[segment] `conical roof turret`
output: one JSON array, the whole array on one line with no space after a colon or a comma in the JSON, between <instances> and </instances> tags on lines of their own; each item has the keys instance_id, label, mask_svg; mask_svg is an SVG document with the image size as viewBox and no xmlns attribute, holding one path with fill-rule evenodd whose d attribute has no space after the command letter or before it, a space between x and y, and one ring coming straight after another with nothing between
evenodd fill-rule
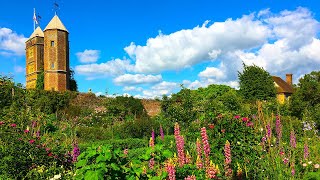
<instances>
[{"instance_id":1,"label":"conical roof turret","mask_svg":"<svg viewBox=\"0 0 320 180\"><path fill-rule=\"evenodd\" d=\"M60 19L56 14L51 20L47 26L46 27L44 31L51 29L57 29L62 30L68 32L66 28L63 24Z\"/></svg>"},{"instance_id":2,"label":"conical roof turret","mask_svg":"<svg viewBox=\"0 0 320 180\"><path fill-rule=\"evenodd\" d=\"M31 35L29 39L36 37L44 37L44 34L41 28L39 27L37 27Z\"/></svg>"}]
</instances>

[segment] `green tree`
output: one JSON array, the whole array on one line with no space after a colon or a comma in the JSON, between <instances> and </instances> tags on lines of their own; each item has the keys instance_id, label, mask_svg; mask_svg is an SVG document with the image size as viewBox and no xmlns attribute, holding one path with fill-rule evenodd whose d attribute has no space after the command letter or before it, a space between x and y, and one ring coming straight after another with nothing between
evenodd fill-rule
<instances>
[{"instance_id":1,"label":"green tree","mask_svg":"<svg viewBox=\"0 0 320 180\"><path fill-rule=\"evenodd\" d=\"M295 92L292 96L290 100L290 109L293 115L299 118L302 118L307 115L309 114L313 117L309 117L318 123L318 127L320 127L320 121L319 112L318 112L320 108L320 71L314 71L309 74L306 74L303 78L299 79L299 82L296 88L295 87ZM310 112L312 113L307 113L306 111Z\"/></svg>"},{"instance_id":2,"label":"green tree","mask_svg":"<svg viewBox=\"0 0 320 180\"><path fill-rule=\"evenodd\" d=\"M255 65L249 66L243 64L243 72L238 72L238 76L240 81L240 92L246 99L251 100L265 100L276 97L276 89L273 82L272 77L267 71L262 68Z\"/></svg>"},{"instance_id":3,"label":"green tree","mask_svg":"<svg viewBox=\"0 0 320 180\"><path fill-rule=\"evenodd\" d=\"M76 80L74 78L74 72L70 67L70 72L69 70L70 76L69 83L69 87L71 91L78 91L78 86Z\"/></svg>"},{"instance_id":4,"label":"green tree","mask_svg":"<svg viewBox=\"0 0 320 180\"><path fill-rule=\"evenodd\" d=\"M40 72L38 75L36 82L36 89L43 90L44 88L44 72L42 68Z\"/></svg>"}]
</instances>

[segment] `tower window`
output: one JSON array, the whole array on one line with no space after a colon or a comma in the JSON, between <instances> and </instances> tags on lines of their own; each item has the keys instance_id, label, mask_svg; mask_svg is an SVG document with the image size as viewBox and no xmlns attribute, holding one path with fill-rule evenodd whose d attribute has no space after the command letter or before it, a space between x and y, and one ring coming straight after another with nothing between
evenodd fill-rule
<instances>
[{"instance_id":1,"label":"tower window","mask_svg":"<svg viewBox=\"0 0 320 180\"><path fill-rule=\"evenodd\" d=\"M54 47L54 41L51 41L51 47Z\"/></svg>"},{"instance_id":2,"label":"tower window","mask_svg":"<svg viewBox=\"0 0 320 180\"><path fill-rule=\"evenodd\" d=\"M54 69L55 64L52 62L51 65L51 69Z\"/></svg>"}]
</instances>

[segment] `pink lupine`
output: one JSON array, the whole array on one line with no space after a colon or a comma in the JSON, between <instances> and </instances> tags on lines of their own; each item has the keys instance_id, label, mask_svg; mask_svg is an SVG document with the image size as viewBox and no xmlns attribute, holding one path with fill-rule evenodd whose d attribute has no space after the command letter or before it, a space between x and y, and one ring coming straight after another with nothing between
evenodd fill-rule
<instances>
[{"instance_id":1,"label":"pink lupine","mask_svg":"<svg viewBox=\"0 0 320 180\"><path fill-rule=\"evenodd\" d=\"M296 139L294 130L292 130L290 134L290 143L291 147L296 148Z\"/></svg>"},{"instance_id":2,"label":"pink lupine","mask_svg":"<svg viewBox=\"0 0 320 180\"><path fill-rule=\"evenodd\" d=\"M176 138L176 143L178 154L178 159L180 167L181 167L185 164L185 160L184 145L184 140L183 136L178 135Z\"/></svg>"},{"instance_id":3,"label":"pink lupine","mask_svg":"<svg viewBox=\"0 0 320 180\"><path fill-rule=\"evenodd\" d=\"M203 167L202 158L199 156L197 156L196 163L196 165L198 169L202 169Z\"/></svg>"},{"instance_id":4,"label":"pink lupine","mask_svg":"<svg viewBox=\"0 0 320 180\"><path fill-rule=\"evenodd\" d=\"M155 164L154 158L151 158L149 161L149 168L152 169L154 168L154 164Z\"/></svg>"},{"instance_id":5,"label":"pink lupine","mask_svg":"<svg viewBox=\"0 0 320 180\"><path fill-rule=\"evenodd\" d=\"M239 119L241 117L239 115L235 115L234 117L235 119Z\"/></svg>"},{"instance_id":6,"label":"pink lupine","mask_svg":"<svg viewBox=\"0 0 320 180\"><path fill-rule=\"evenodd\" d=\"M193 175L186 177L185 180L196 180L196 176L194 175Z\"/></svg>"},{"instance_id":7,"label":"pink lupine","mask_svg":"<svg viewBox=\"0 0 320 180\"><path fill-rule=\"evenodd\" d=\"M206 166L206 177L209 179L216 179L219 172L219 170L212 162L212 160L208 166L207 168Z\"/></svg>"},{"instance_id":8,"label":"pink lupine","mask_svg":"<svg viewBox=\"0 0 320 180\"><path fill-rule=\"evenodd\" d=\"M304 159L307 160L309 156L309 150L308 145L306 142L304 145Z\"/></svg>"},{"instance_id":9,"label":"pink lupine","mask_svg":"<svg viewBox=\"0 0 320 180\"><path fill-rule=\"evenodd\" d=\"M227 140L225 144L224 150L225 160L224 166L225 168L225 176L229 177L232 176L232 169L230 168L231 162L231 150L229 141Z\"/></svg>"},{"instance_id":10,"label":"pink lupine","mask_svg":"<svg viewBox=\"0 0 320 180\"><path fill-rule=\"evenodd\" d=\"M184 140L183 136L180 135L180 130L178 122L177 124L176 122L174 132L176 143L177 150L178 154L178 159L180 167L184 165L185 164L185 160L184 145Z\"/></svg>"},{"instance_id":11,"label":"pink lupine","mask_svg":"<svg viewBox=\"0 0 320 180\"><path fill-rule=\"evenodd\" d=\"M170 160L166 163L165 168L166 166L166 170L168 174L168 179L171 180L175 180L175 168L173 163L171 159L168 159Z\"/></svg>"},{"instance_id":12,"label":"pink lupine","mask_svg":"<svg viewBox=\"0 0 320 180\"><path fill-rule=\"evenodd\" d=\"M276 116L276 129L277 137L277 141L279 144L282 136L282 126L280 118L280 116Z\"/></svg>"},{"instance_id":13,"label":"pink lupine","mask_svg":"<svg viewBox=\"0 0 320 180\"><path fill-rule=\"evenodd\" d=\"M164 139L164 134L162 126L160 124L160 136L163 141Z\"/></svg>"},{"instance_id":14,"label":"pink lupine","mask_svg":"<svg viewBox=\"0 0 320 180\"><path fill-rule=\"evenodd\" d=\"M204 127L202 128L201 129L201 134L203 147L206 163L207 166L209 162L209 161L210 157L209 159L210 151L210 146L208 141L208 137L206 132L206 128Z\"/></svg>"}]
</instances>

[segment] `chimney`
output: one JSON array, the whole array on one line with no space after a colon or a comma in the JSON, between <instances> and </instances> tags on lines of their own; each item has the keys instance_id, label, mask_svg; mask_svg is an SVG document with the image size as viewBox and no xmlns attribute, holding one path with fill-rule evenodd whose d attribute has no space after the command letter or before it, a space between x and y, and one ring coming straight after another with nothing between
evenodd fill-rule
<instances>
[{"instance_id":1,"label":"chimney","mask_svg":"<svg viewBox=\"0 0 320 180\"><path fill-rule=\"evenodd\" d=\"M290 85L292 86L292 74L286 74L286 82Z\"/></svg>"}]
</instances>

